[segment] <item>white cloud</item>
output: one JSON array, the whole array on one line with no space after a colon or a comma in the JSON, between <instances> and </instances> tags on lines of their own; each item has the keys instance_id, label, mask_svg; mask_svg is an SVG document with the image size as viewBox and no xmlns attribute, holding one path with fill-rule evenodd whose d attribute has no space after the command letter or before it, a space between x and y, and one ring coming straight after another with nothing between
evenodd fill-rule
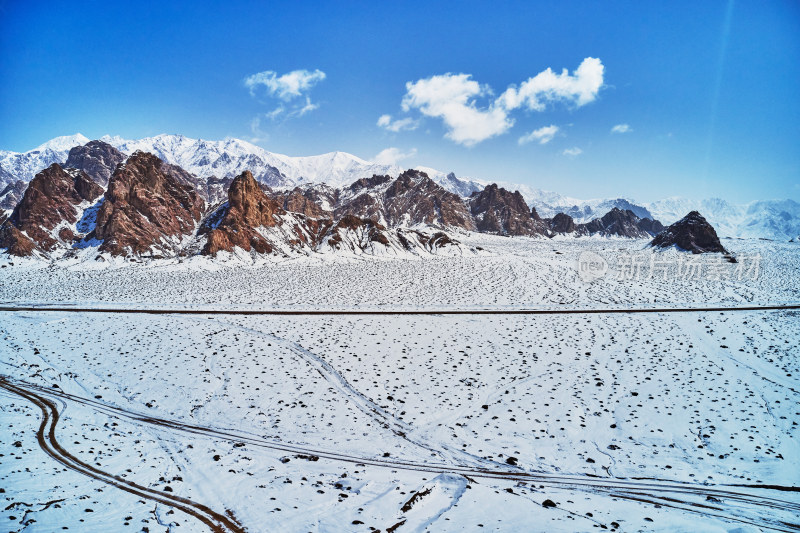
<instances>
[{"instance_id":1,"label":"white cloud","mask_svg":"<svg viewBox=\"0 0 800 533\"><path fill-rule=\"evenodd\" d=\"M574 157L579 155L584 152L583 151L583 150L577 147L573 147L573 148L566 149L561 153L564 155Z\"/></svg>"},{"instance_id":2,"label":"white cloud","mask_svg":"<svg viewBox=\"0 0 800 533\"><path fill-rule=\"evenodd\" d=\"M550 125L535 130L519 138L518 143L522 145L529 143L533 141L538 141L539 144L546 144L552 140L559 130L559 127L555 125Z\"/></svg>"},{"instance_id":3,"label":"white cloud","mask_svg":"<svg viewBox=\"0 0 800 533\"><path fill-rule=\"evenodd\" d=\"M266 117L272 119L270 120L275 120L282 114L286 111L285 107L281 105L270 112L265 114Z\"/></svg>"},{"instance_id":4,"label":"white cloud","mask_svg":"<svg viewBox=\"0 0 800 533\"><path fill-rule=\"evenodd\" d=\"M399 148L391 147L383 150L373 157L372 161L375 163L385 165L395 165L400 161L415 156L417 152L416 147L407 152L402 152Z\"/></svg>"},{"instance_id":5,"label":"white cloud","mask_svg":"<svg viewBox=\"0 0 800 533\"><path fill-rule=\"evenodd\" d=\"M301 116L305 114L318 108L320 106L317 104L315 104L310 101L310 98L306 97L305 101L305 105L298 109L297 109L291 113L295 116Z\"/></svg>"},{"instance_id":6,"label":"white cloud","mask_svg":"<svg viewBox=\"0 0 800 533\"><path fill-rule=\"evenodd\" d=\"M524 105L532 111L544 111L547 102L563 102L580 107L595 100L600 89L603 85L604 67L599 58L586 57L571 76L565 68L561 74L556 74L549 68L524 82L517 88L510 86L498 99L498 103L509 110L516 109Z\"/></svg>"},{"instance_id":7,"label":"white cloud","mask_svg":"<svg viewBox=\"0 0 800 533\"><path fill-rule=\"evenodd\" d=\"M619 124L614 126L610 129L611 133L627 133L633 131L633 129L627 124Z\"/></svg>"},{"instance_id":8,"label":"white cloud","mask_svg":"<svg viewBox=\"0 0 800 533\"><path fill-rule=\"evenodd\" d=\"M326 74L318 69L311 71L300 69L279 76L275 71L265 71L254 74L245 78L244 85L249 89L251 96L256 96L261 89L269 97L275 98L283 102L273 110L264 115L274 121L281 116L290 117L299 117L318 108L318 104L312 102L307 93L318 83L326 78Z\"/></svg>"},{"instance_id":9,"label":"white cloud","mask_svg":"<svg viewBox=\"0 0 800 533\"><path fill-rule=\"evenodd\" d=\"M509 113L524 106L531 111L544 111L549 103L559 102L579 107L594 101L603 85L604 67L600 59L587 57L571 75L565 68L561 74L556 74L549 68L524 82L519 87L509 86L498 98L492 98L494 93L489 86L481 85L468 74L444 74L406 83L406 92L402 101L402 109L406 112L417 110L423 115L441 119L447 129L445 136L457 143L470 146L506 132L516 123ZM377 124L393 131L399 131L413 122L399 124L407 119L393 121L391 115L382 115ZM477 101L481 98L489 98L482 107Z\"/></svg>"},{"instance_id":10,"label":"white cloud","mask_svg":"<svg viewBox=\"0 0 800 533\"><path fill-rule=\"evenodd\" d=\"M394 120L393 122L391 115L385 114L380 116L376 124L380 127L387 129L388 131L397 132L404 130L410 131L415 129L419 126L419 121L409 117L402 119Z\"/></svg>"},{"instance_id":11,"label":"white cloud","mask_svg":"<svg viewBox=\"0 0 800 533\"><path fill-rule=\"evenodd\" d=\"M467 74L449 74L439 75L406 84L406 93L402 102L403 111L417 109L426 116L441 118L448 129L446 136L457 143L470 146L505 132L513 126L514 121L508 117L504 109L493 104L484 109L479 109L474 101L476 97L492 94L487 86L481 86Z\"/></svg>"},{"instance_id":12,"label":"white cloud","mask_svg":"<svg viewBox=\"0 0 800 533\"><path fill-rule=\"evenodd\" d=\"M304 69L297 70L278 76L276 72L272 71L265 71L257 73L247 77L244 81L246 87L250 90L251 94L255 95L259 86L263 86L269 95L280 99L287 102L297 97L301 96L319 82L326 78L326 74L318 69L312 72Z\"/></svg>"}]
</instances>

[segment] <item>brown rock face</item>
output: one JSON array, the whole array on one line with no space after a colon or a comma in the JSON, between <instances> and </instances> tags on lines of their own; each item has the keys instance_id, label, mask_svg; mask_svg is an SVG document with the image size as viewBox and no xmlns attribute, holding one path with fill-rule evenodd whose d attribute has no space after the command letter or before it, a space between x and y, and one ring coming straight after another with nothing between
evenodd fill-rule
<instances>
[{"instance_id":1,"label":"brown rock face","mask_svg":"<svg viewBox=\"0 0 800 533\"><path fill-rule=\"evenodd\" d=\"M698 211L692 211L682 219L666 228L651 241L651 246L664 247L676 246L686 251L690 251L694 254L705 253L722 253L728 255L727 251L722 245L714 229Z\"/></svg>"},{"instance_id":2,"label":"brown rock face","mask_svg":"<svg viewBox=\"0 0 800 533\"><path fill-rule=\"evenodd\" d=\"M388 176L376 176L359 180L342 191L334 213L336 217L351 215L364 219L380 220L389 226L424 224L474 229L471 215L459 196L446 190L431 180L425 173L414 170L407 170L394 180Z\"/></svg>"},{"instance_id":3,"label":"brown rock face","mask_svg":"<svg viewBox=\"0 0 800 533\"><path fill-rule=\"evenodd\" d=\"M283 199L283 207L286 211L303 214L307 217L314 218L330 218L333 213L322 208L322 199L319 192L314 189L308 189L304 190L298 187L285 195Z\"/></svg>"},{"instance_id":4,"label":"brown rock face","mask_svg":"<svg viewBox=\"0 0 800 533\"><path fill-rule=\"evenodd\" d=\"M220 251L232 251L237 246L246 251L254 250L259 253L271 253L274 246L254 230L259 227L275 227L278 222L274 216L286 214L277 201L267 196L262 190L249 171L245 172L233 180L228 191L228 202L222 206L208 218L201 228L200 233L207 234L207 241L201 253L208 255L213 255Z\"/></svg>"},{"instance_id":5,"label":"brown rock face","mask_svg":"<svg viewBox=\"0 0 800 533\"><path fill-rule=\"evenodd\" d=\"M408 170L403 173L389 186L384 196L385 200L386 218L390 225L397 225L407 220L411 225L423 224L474 229L472 219L468 210L459 196L446 190L434 182L423 172L412 170Z\"/></svg>"},{"instance_id":6,"label":"brown rock face","mask_svg":"<svg viewBox=\"0 0 800 533\"><path fill-rule=\"evenodd\" d=\"M9 218L3 224L4 229L0 238L0 247L9 249L9 253L20 255L29 255L35 249L51 251L61 240L68 244L75 237L62 232L53 235L53 231L62 221L72 225L79 219L77 206L83 202L94 202L102 193L102 188L91 180L84 172L74 169L64 170L59 164L53 164L35 176Z\"/></svg>"},{"instance_id":7,"label":"brown rock face","mask_svg":"<svg viewBox=\"0 0 800 533\"><path fill-rule=\"evenodd\" d=\"M104 242L99 249L116 255L139 254L149 253L152 249L161 254L174 252L177 248L169 242L191 233L202 216L205 204L203 200L191 186L180 182L174 177L170 167L165 165L158 157L148 153L137 152L115 171L109 182L109 186L98 214L95 235Z\"/></svg>"},{"instance_id":8,"label":"brown rock face","mask_svg":"<svg viewBox=\"0 0 800 533\"><path fill-rule=\"evenodd\" d=\"M328 245L332 248L337 250L349 248L352 252L357 248L363 251L367 249L371 243L378 243L385 246L391 246L386 227L373 220L364 219L351 215L344 215L330 230L331 236L328 240ZM349 238L345 241L343 237L344 232L356 233L357 239Z\"/></svg>"},{"instance_id":9,"label":"brown rock face","mask_svg":"<svg viewBox=\"0 0 800 533\"><path fill-rule=\"evenodd\" d=\"M470 210L475 220L475 224L478 231L496 233L506 235L536 235L545 234L547 229L534 210L529 210L521 194L517 191L512 192L493 184L486 187L483 191L473 193L469 200Z\"/></svg>"},{"instance_id":10,"label":"brown rock face","mask_svg":"<svg viewBox=\"0 0 800 533\"><path fill-rule=\"evenodd\" d=\"M102 186L106 186L117 165L121 163L125 160L125 155L112 146L104 142L97 140L93 140L83 146L78 146L71 149L64 167L81 169L94 181Z\"/></svg>"},{"instance_id":11,"label":"brown rock face","mask_svg":"<svg viewBox=\"0 0 800 533\"><path fill-rule=\"evenodd\" d=\"M14 226L10 224L3 224L0 228L0 248L7 248L7 252L11 255L26 257L32 254L36 246L32 240L28 238Z\"/></svg>"}]
</instances>

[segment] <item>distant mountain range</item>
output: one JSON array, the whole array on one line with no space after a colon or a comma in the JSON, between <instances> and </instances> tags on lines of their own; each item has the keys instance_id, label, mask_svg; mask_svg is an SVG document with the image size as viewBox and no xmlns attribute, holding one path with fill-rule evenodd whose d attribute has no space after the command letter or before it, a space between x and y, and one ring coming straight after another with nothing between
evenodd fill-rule
<instances>
[{"instance_id":1,"label":"distant mountain range","mask_svg":"<svg viewBox=\"0 0 800 533\"><path fill-rule=\"evenodd\" d=\"M217 141L196 140L179 135L160 135L133 141L107 136L100 139L128 156L137 151L152 153L167 163L178 166L201 180L205 189L209 177L214 176L222 188L245 170L249 170L257 181L277 191L323 183L334 189L342 189L359 180L377 175L399 176L405 170L399 166L375 164L344 152L334 152L317 156L295 157L269 152L248 142L236 139ZM569 215L576 224L586 224L601 217L614 208L634 213L637 217L655 219L667 224L675 222L691 211L699 211L716 229L720 237L759 238L786 240L800 236L800 204L792 200L764 200L743 204L732 204L720 199L693 200L677 197L669 198L650 203L639 203L625 197L588 200L569 198L556 193L523 185L500 182L500 186L511 191L518 190L529 207L535 209L540 217L550 219L560 212ZM20 189L38 172L54 163L64 163L71 148L86 144L89 140L82 134L52 139L32 151L21 153L0 151L0 209L8 209L20 199ZM416 167L440 187L464 198L482 190L490 183L480 179L458 178L453 174L426 167Z\"/></svg>"},{"instance_id":2,"label":"distant mountain range","mask_svg":"<svg viewBox=\"0 0 800 533\"><path fill-rule=\"evenodd\" d=\"M2 202L25 189L11 210L0 211L0 248L14 256L34 256L50 260L70 258L103 260L112 255L135 259L229 254L256 256L323 253L369 255L479 254L482 250L463 245L454 237L471 231L546 239L558 235L577 237L594 235L649 239L664 229L660 222L615 208L583 225L562 213L547 219L528 206L520 193L491 184L465 198L436 183L424 172L410 168L395 177L389 174L365 176L341 188L309 181L290 188L291 166L277 173L280 185L275 188L257 180L248 168L235 177L199 176L164 160L175 155L162 149L159 155L137 149L129 156L101 139L71 148L64 163L54 163L37 173L28 183L17 179L4 190ZM305 172L334 163L341 177L359 168L335 154L320 165L318 160L303 161ZM275 179L275 166L253 164ZM187 154L186 164L204 167ZM222 152L228 166L236 161ZM445 177L451 185L456 178Z\"/></svg>"}]
</instances>

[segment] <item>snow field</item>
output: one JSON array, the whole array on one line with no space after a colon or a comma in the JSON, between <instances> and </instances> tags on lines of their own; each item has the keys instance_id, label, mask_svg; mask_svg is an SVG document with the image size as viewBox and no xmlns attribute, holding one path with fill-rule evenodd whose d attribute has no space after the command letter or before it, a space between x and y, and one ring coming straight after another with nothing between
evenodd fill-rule
<instances>
[{"instance_id":1,"label":"snow field","mask_svg":"<svg viewBox=\"0 0 800 533\"><path fill-rule=\"evenodd\" d=\"M727 488L731 485L798 485L799 462L800 328L796 310L710 313L452 316L269 316L4 312L0 324L0 373L141 415L127 415L67 400L56 433L60 443L83 461L148 487L189 498L220 512L230 511L249 531L436 531L595 531L759 531L747 521L799 522L796 509L760 508L734 500L709 501L698 495L671 495L702 506L705 516L670 507L669 500L632 501L612 489L580 489L556 481L555 475L571 479L652 478ZM131 264L80 262L65 265L3 259L0 270L0 301L157 308L521 308L746 305L798 302L800 258L796 245L737 240L724 243L735 253L763 256L758 279L618 279L611 274L591 284L578 281L575 261L587 249L613 259L613 254L643 253L644 242L606 239L544 241L471 235L460 240L489 250L484 256L388 259L327 256L251 263L199 260ZM0 440L0 530L208 531L196 518L65 470L38 447L35 437L41 415L36 407L0 389L0 418L7 429ZM192 433L143 421L147 416L227 431L230 435ZM482 468L542 474L541 482L471 476ZM408 470L402 462L452 466L452 471ZM764 494L800 504L796 491Z\"/></svg>"},{"instance_id":2,"label":"snow field","mask_svg":"<svg viewBox=\"0 0 800 533\"><path fill-rule=\"evenodd\" d=\"M151 307L278 308L474 308L567 307L574 308L688 305L794 303L800 301L800 288L796 274L800 269L800 244L759 241L724 241L724 245L739 257L761 257L756 278L745 271L739 280L734 265L724 263L721 279L707 279L704 275L688 278L678 276L672 264L665 280L662 272L649 277L649 257L670 263L685 255L671 249L659 253L646 247L646 241L622 239L562 239L552 240L467 234L455 236L466 246L484 248L480 255L452 257L377 258L339 254L316 254L287 259L270 257L255 260L231 257L216 260L202 257L134 263L121 260L98 262L84 259L52 263L36 260L0 258L0 302L61 302L124 305L141 304ZM605 278L586 284L578 278L577 262L582 251L596 252L608 261L611 267ZM626 279L625 261L634 254L646 264L637 279ZM720 256L712 255L698 258L703 264L716 263Z\"/></svg>"}]
</instances>

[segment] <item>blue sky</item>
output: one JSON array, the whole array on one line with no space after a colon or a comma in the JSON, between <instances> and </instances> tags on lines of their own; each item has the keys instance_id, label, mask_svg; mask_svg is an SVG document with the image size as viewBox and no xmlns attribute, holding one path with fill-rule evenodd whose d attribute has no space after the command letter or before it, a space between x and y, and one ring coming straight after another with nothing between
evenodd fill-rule
<instances>
[{"instance_id":1,"label":"blue sky","mask_svg":"<svg viewBox=\"0 0 800 533\"><path fill-rule=\"evenodd\" d=\"M39 2L0 2L0 149L28 150L53 137L80 132L92 138L108 134L134 138L172 132L211 140L237 136L280 154L307 155L342 150L367 158L395 159L404 166L426 165L460 175L522 183L582 198L624 195L644 202L675 194L695 198L716 196L737 202L768 198L800 198L800 5L796 2L426 2Z\"/></svg>"}]
</instances>

